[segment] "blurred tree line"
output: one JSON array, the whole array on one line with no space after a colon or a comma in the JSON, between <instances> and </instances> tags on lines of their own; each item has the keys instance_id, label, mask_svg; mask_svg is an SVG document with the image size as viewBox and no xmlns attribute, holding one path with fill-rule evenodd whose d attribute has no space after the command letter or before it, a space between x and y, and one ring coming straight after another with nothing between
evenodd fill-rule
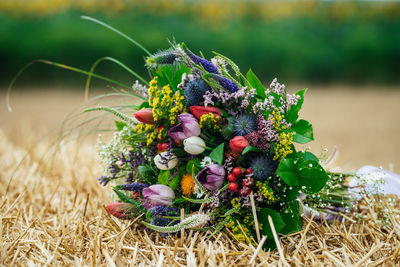
<instances>
[{"instance_id":1,"label":"blurred tree line","mask_svg":"<svg viewBox=\"0 0 400 267\"><path fill-rule=\"evenodd\" d=\"M105 21L140 42L151 52L168 47L168 40L184 41L194 52L202 51L207 58L212 56L211 51L217 51L231 58L245 71L250 67L266 82L276 77L283 82L314 83L346 83L353 84L370 83L391 84L400 83L400 2L328 1L292 1L288 2L260 1L198 1L180 0L176 1L158 0L149 1L129 0L0 0L0 88L6 87L15 73L27 63L38 58L47 59L88 70L97 59L103 56L110 56L118 59L142 75L148 75L143 66L143 53L135 46L108 30L92 23L80 19L80 15L89 15ZM75 87L84 83L85 76L47 66L36 65L25 72L19 82L28 87L48 85ZM96 73L132 84L133 78L119 67L109 62L103 62L96 69Z\"/></svg>"}]
</instances>

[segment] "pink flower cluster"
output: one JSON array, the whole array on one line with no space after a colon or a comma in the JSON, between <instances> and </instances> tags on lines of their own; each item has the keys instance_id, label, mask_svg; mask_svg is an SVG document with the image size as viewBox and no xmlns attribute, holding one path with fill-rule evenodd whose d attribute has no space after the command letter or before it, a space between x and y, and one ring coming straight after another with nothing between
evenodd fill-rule
<instances>
[{"instance_id":1,"label":"pink flower cluster","mask_svg":"<svg viewBox=\"0 0 400 267\"><path fill-rule=\"evenodd\" d=\"M207 108L207 106L212 106L216 103L214 101L220 102L224 104L231 105L240 105L240 109L245 109L249 107L253 103L251 103L255 98L256 90L253 88L249 90L247 87L243 87L234 93L223 91L218 92L212 91L213 92L207 91L204 97L204 104ZM236 115L237 111L233 109L228 112L232 115Z\"/></svg>"},{"instance_id":2,"label":"pink flower cluster","mask_svg":"<svg viewBox=\"0 0 400 267\"><path fill-rule=\"evenodd\" d=\"M278 140L278 133L274 130L273 129L273 125L272 120L265 120L264 116L260 114L257 118L258 125L257 127L257 131L254 131L246 135L245 137L248 141L250 145L261 149L266 150L269 148L269 142L274 142Z\"/></svg>"}]
</instances>

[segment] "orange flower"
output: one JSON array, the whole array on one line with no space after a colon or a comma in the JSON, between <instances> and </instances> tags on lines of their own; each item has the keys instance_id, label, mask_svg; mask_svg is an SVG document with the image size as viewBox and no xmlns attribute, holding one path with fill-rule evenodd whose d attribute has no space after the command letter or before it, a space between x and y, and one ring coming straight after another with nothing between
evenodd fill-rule
<instances>
[{"instance_id":1,"label":"orange flower","mask_svg":"<svg viewBox=\"0 0 400 267\"><path fill-rule=\"evenodd\" d=\"M189 174L185 174L182 179L181 182L182 194L186 196L190 196L192 195L194 191L195 183L193 177Z\"/></svg>"}]
</instances>

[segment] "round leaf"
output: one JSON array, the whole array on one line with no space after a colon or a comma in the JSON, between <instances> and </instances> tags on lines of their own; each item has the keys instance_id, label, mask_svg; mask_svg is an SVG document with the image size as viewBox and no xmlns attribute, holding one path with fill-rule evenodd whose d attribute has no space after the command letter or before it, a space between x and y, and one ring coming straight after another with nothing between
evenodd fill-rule
<instances>
[{"instance_id":1,"label":"round leaf","mask_svg":"<svg viewBox=\"0 0 400 267\"><path fill-rule=\"evenodd\" d=\"M320 191L325 185L329 178L324 169L320 166L318 162L314 160L307 160L302 162L298 165L299 183L303 191L303 185L305 188L305 190L311 193L316 193Z\"/></svg>"}]
</instances>

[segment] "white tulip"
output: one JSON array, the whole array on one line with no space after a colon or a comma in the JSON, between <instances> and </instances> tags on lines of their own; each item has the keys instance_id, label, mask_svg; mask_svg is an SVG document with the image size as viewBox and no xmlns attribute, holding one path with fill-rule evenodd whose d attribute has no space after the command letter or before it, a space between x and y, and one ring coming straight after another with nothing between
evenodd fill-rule
<instances>
[{"instance_id":1,"label":"white tulip","mask_svg":"<svg viewBox=\"0 0 400 267\"><path fill-rule=\"evenodd\" d=\"M156 155L154 158L154 162L155 162L157 168L161 170L169 170L173 168L178 164L178 160L175 155L168 155L168 153L169 152L165 151L161 153ZM168 158L167 159L167 163L165 165L165 160L162 159Z\"/></svg>"},{"instance_id":2,"label":"white tulip","mask_svg":"<svg viewBox=\"0 0 400 267\"><path fill-rule=\"evenodd\" d=\"M204 141L200 137L194 136L192 137L190 137L184 140L183 145L184 143L184 150L188 153L192 155L197 155L202 153L205 149L206 145Z\"/></svg>"}]
</instances>

